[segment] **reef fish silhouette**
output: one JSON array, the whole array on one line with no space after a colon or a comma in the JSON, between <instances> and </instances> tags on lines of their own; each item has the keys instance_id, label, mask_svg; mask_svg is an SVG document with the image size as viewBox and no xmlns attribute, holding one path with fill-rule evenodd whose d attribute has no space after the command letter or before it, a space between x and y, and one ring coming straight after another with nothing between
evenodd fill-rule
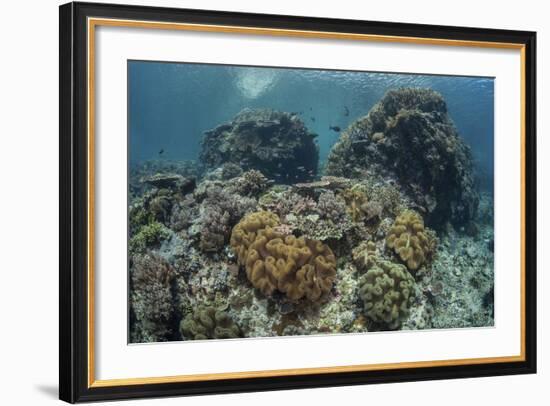
<instances>
[{"instance_id":1,"label":"reef fish silhouette","mask_svg":"<svg viewBox=\"0 0 550 406\"><path fill-rule=\"evenodd\" d=\"M336 132L340 132L341 130L342 129L338 126L329 126L329 130L335 131Z\"/></svg>"}]
</instances>

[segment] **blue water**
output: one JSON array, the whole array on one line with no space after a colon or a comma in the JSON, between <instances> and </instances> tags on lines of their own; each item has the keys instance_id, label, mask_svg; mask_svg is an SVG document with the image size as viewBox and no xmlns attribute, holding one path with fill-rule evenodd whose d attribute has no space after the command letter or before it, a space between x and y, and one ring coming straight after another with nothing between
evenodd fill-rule
<instances>
[{"instance_id":1,"label":"blue water","mask_svg":"<svg viewBox=\"0 0 550 406\"><path fill-rule=\"evenodd\" d=\"M344 129L356 119L367 114L370 109L389 89L401 87L428 87L441 93L447 102L449 113L464 140L471 146L479 173L488 180L493 178L494 114L494 79L490 78L428 75L271 68L260 68L197 64L132 61L128 63L129 83L129 116L130 162L159 158L159 151L163 150L162 158L192 160L197 159L203 132L229 120L244 108L268 108L299 113L309 129L320 135L317 139L320 150L320 168L340 133L329 130L329 126L338 126ZM346 106L350 114L345 116Z\"/></svg>"}]
</instances>

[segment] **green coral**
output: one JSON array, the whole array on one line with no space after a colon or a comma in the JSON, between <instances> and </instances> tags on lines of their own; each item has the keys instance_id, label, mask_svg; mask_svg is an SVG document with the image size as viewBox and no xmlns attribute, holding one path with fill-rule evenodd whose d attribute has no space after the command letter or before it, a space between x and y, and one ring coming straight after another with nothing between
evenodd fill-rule
<instances>
[{"instance_id":1,"label":"green coral","mask_svg":"<svg viewBox=\"0 0 550 406\"><path fill-rule=\"evenodd\" d=\"M330 291L336 275L336 259L331 249L320 241L287 235L275 229L280 223L277 215L267 211L259 211L246 216L234 227L230 242L233 250L237 256L239 265L244 266L249 281L258 289L268 296L272 295L276 290L285 293L290 300L298 300L305 297L312 301L316 301L324 294Z\"/></svg>"},{"instance_id":2,"label":"green coral","mask_svg":"<svg viewBox=\"0 0 550 406\"><path fill-rule=\"evenodd\" d=\"M408 318L409 314L409 308L413 304L415 296L415 280L403 265L397 264L387 261L379 260L360 279L359 283L360 285L359 294L363 301L365 315L373 321L379 323L383 323L390 329L396 329L400 327L402 322Z\"/></svg>"},{"instance_id":3,"label":"green coral","mask_svg":"<svg viewBox=\"0 0 550 406\"><path fill-rule=\"evenodd\" d=\"M424 227L424 223L422 217L417 213L411 210L407 210L397 217L393 225L390 229L386 241L388 247L394 251L407 266L409 270L416 271L419 267L423 265L435 250L436 240L434 233Z\"/></svg>"},{"instance_id":4,"label":"green coral","mask_svg":"<svg viewBox=\"0 0 550 406\"><path fill-rule=\"evenodd\" d=\"M188 314L180 323L180 331L183 337L192 340L217 339L237 338L242 336L241 330L227 313L221 310L217 310L216 308L203 306L199 308L192 313Z\"/></svg>"},{"instance_id":5,"label":"green coral","mask_svg":"<svg viewBox=\"0 0 550 406\"><path fill-rule=\"evenodd\" d=\"M152 222L141 227L137 233L131 238L129 243L130 251L135 252L141 252L145 251L148 247L152 247L159 244L164 240L168 238L170 234L167 228L162 224L158 222Z\"/></svg>"}]
</instances>

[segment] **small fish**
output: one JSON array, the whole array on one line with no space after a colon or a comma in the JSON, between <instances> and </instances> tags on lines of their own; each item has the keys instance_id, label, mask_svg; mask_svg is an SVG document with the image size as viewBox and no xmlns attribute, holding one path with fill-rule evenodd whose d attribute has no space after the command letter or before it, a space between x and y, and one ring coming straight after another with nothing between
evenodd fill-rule
<instances>
[{"instance_id":1,"label":"small fish","mask_svg":"<svg viewBox=\"0 0 550 406\"><path fill-rule=\"evenodd\" d=\"M336 132L340 132L341 130L342 129L338 126L329 126L329 130L332 130Z\"/></svg>"},{"instance_id":2,"label":"small fish","mask_svg":"<svg viewBox=\"0 0 550 406\"><path fill-rule=\"evenodd\" d=\"M311 121L314 122L315 122L315 117L310 117Z\"/></svg>"},{"instance_id":3,"label":"small fish","mask_svg":"<svg viewBox=\"0 0 550 406\"><path fill-rule=\"evenodd\" d=\"M316 133L311 133L312 138L316 138L320 135Z\"/></svg>"},{"instance_id":4,"label":"small fish","mask_svg":"<svg viewBox=\"0 0 550 406\"><path fill-rule=\"evenodd\" d=\"M347 106L344 106L344 116L347 116L345 117L349 116L349 110Z\"/></svg>"},{"instance_id":5,"label":"small fish","mask_svg":"<svg viewBox=\"0 0 550 406\"><path fill-rule=\"evenodd\" d=\"M312 111L312 107L310 107L309 110Z\"/></svg>"},{"instance_id":6,"label":"small fish","mask_svg":"<svg viewBox=\"0 0 550 406\"><path fill-rule=\"evenodd\" d=\"M160 155L162 155L164 153L164 149L159 149L161 150L157 153Z\"/></svg>"}]
</instances>

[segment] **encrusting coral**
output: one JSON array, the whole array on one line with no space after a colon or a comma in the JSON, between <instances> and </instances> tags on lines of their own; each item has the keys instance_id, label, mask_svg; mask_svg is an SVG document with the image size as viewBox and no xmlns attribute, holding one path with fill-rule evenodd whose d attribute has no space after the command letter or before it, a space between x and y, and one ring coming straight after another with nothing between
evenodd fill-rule
<instances>
[{"instance_id":1,"label":"encrusting coral","mask_svg":"<svg viewBox=\"0 0 550 406\"><path fill-rule=\"evenodd\" d=\"M138 341L147 342L165 341L170 339L173 332L170 328L174 312L174 302L171 285L175 275L175 271L167 261L158 255L150 252L146 254L137 254L132 256L130 270L132 287L130 301L133 314L138 322L139 330L132 332L140 337Z\"/></svg>"},{"instance_id":2,"label":"encrusting coral","mask_svg":"<svg viewBox=\"0 0 550 406\"><path fill-rule=\"evenodd\" d=\"M237 338L242 336L241 330L235 323L231 317L225 312L209 306L201 306L193 312L187 315L180 323L180 332L183 337L190 340L217 339Z\"/></svg>"},{"instance_id":3,"label":"encrusting coral","mask_svg":"<svg viewBox=\"0 0 550 406\"><path fill-rule=\"evenodd\" d=\"M436 239L432 232L424 227L424 223L422 217L417 213L411 210L407 210L397 217L386 238L387 246L394 251L407 266L409 270L416 271L420 266L424 264L429 257L435 250Z\"/></svg>"},{"instance_id":4,"label":"encrusting coral","mask_svg":"<svg viewBox=\"0 0 550 406\"><path fill-rule=\"evenodd\" d=\"M359 283L360 285L359 294L363 302L365 315L373 321L377 323L383 323L390 329L395 329L399 328L401 324L409 315L409 308L413 303L415 296L415 280L403 265L398 264L388 261L379 260L361 277Z\"/></svg>"},{"instance_id":5,"label":"encrusting coral","mask_svg":"<svg viewBox=\"0 0 550 406\"><path fill-rule=\"evenodd\" d=\"M319 241L291 235L285 235L275 229L280 223L277 215L267 211L253 212L245 217L233 228L230 244L237 256L239 265L244 266L248 278L252 285L268 296L272 295L276 290L285 293L290 300L298 300L304 297L312 301L316 301L325 293L330 291L336 275L336 259L331 249Z\"/></svg>"}]
</instances>

